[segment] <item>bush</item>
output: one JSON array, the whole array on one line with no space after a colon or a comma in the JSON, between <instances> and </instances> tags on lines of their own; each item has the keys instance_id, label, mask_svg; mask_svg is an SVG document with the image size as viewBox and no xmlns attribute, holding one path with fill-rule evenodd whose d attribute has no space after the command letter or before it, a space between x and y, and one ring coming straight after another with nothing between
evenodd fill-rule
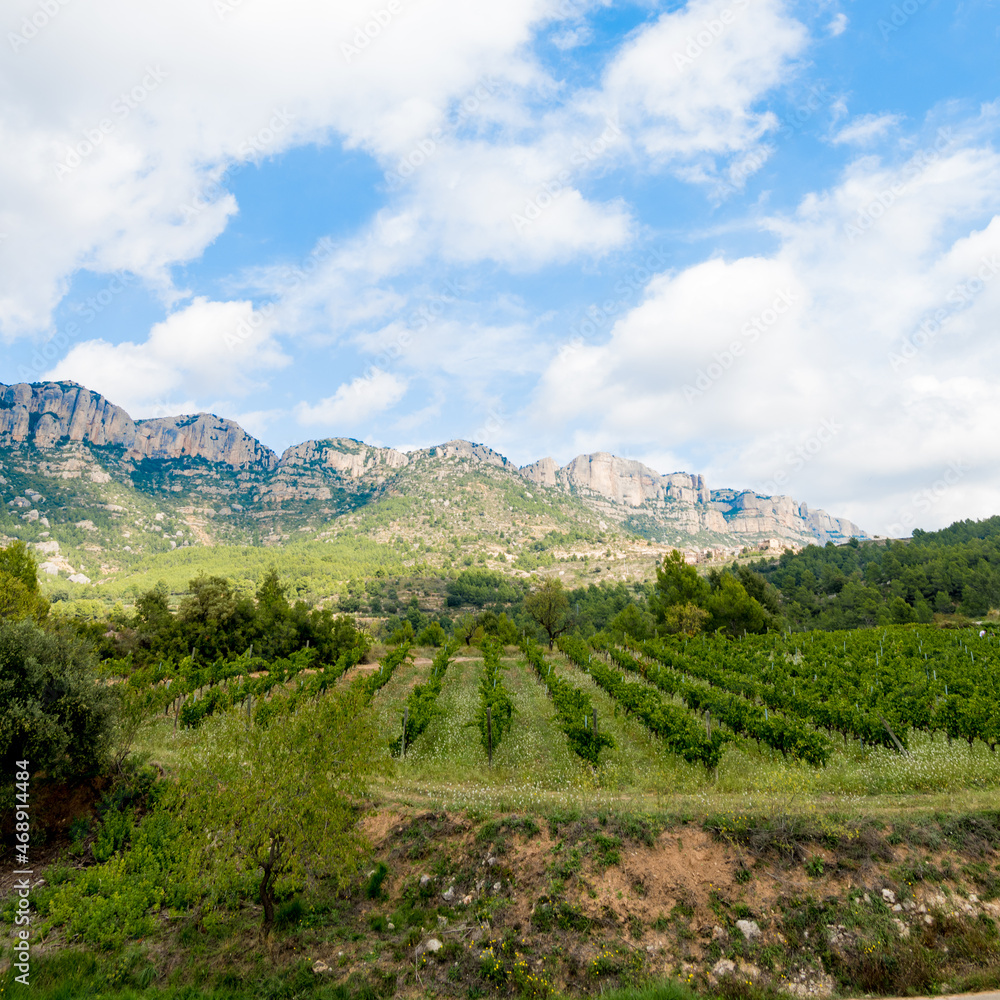
<instances>
[{"instance_id":1,"label":"bush","mask_svg":"<svg viewBox=\"0 0 1000 1000\"><path fill-rule=\"evenodd\" d=\"M103 772L108 765L117 697L114 690L97 682L92 650L80 640L62 633L46 632L30 621L0 621L0 788L13 780L15 760L29 759L31 772L44 771L50 779L66 780Z\"/></svg>"}]
</instances>

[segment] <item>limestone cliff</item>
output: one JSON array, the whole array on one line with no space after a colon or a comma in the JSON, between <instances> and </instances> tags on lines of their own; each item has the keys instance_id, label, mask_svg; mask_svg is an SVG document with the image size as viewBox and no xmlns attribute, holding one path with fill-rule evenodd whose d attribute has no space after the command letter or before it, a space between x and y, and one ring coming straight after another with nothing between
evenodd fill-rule
<instances>
[{"instance_id":1,"label":"limestone cliff","mask_svg":"<svg viewBox=\"0 0 1000 1000\"><path fill-rule=\"evenodd\" d=\"M553 488L604 501L611 505L603 511L621 522L634 515L618 508L631 508L648 516L652 522L666 524L692 535L703 533L754 538L774 537L800 541L843 541L853 536L865 537L862 529L846 520L832 517L822 510L813 511L789 497L765 497L749 491L722 490L709 491L701 475L678 472L663 476L639 462L601 452L578 456L560 469L551 458L542 459L518 470L524 477L539 486Z\"/></svg>"},{"instance_id":2,"label":"limestone cliff","mask_svg":"<svg viewBox=\"0 0 1000 1000\"><path fill-rule=\"evenodd\" d=\"M196 458L238 469L255 468L269 470L277 466L277 456L232 421L208 414L150 419L136 422L125 411L102 396L72 382L0 386L0 447L29 444L45 451L63 443L80 442L99 447L119 447L128 459L135 461L146 459L166 461L184 458Z\"/></svg>"},{"instance_id":3,"label":"limestone cliff","mask_svg":"<svg viewBox=\"0 0 1000 1000\"><path fill-rule=\"evenodd\" d=\"M183 517L240 517L266 540L284 537L280 524L294 523L298 530L315 530L321 524L395 492L419 498L468 462L504 488L528 481L542 491L559 491L591 523L594 514L662 544L733 545L770 539L825 543L865 535L857 526L787 497L765 497L748 490L709 490L702 475L677 472L663 475L639 462L602 452L578 456L561 469L548 457L520 469L487 445L458 439L407 454L342 437L304 442L287 449L280 458L232 421L208 413L137 420L100 395L70 381L0 386L0 448L16 452L35 449L21 458L46 479L88 481L98 485L127 479L147 496L172 497Z\"/></svg>"}]
</instances>

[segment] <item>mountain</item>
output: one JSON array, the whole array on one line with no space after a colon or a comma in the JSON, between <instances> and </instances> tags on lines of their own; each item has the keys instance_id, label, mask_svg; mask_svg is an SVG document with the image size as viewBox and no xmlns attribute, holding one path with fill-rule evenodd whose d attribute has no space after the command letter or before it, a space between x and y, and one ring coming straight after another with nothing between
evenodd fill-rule
<instances>
[{"instance_id":1,"label":"mountain","mask_svg":"<svg viewBox=\"0 0 1000 1000\"><path fill-rule=\"evenodd\" d=\"M560 469L549 457L521 469L488 446L459 440L407 453L341 438L302 442L277 455L231 421L208 413L137 420L100 395L71 382L0 385L0 486L4 495L0 532L34 542L48 559L47 573L82 578L113 578L134 553L155 553L193 545L282 543L301 538L329 539L349 533L403 546L441 564L475 553L478 560L535 569L539 560L594 554L603 546L739 551L743 546L777 548L866 536L858 526L785 497L764 497L749 491L709 490L702 476L679 472L664 476L637 462L602 453L582 455Z\"/></svg>"}]
</instances>

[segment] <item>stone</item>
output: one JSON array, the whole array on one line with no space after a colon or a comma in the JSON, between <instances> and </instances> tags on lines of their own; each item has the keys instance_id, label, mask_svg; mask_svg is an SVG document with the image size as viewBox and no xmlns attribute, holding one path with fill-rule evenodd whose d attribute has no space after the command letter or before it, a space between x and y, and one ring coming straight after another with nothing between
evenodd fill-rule
<instances>
[{"instance_id":1,"label":"stone","mask_svg":"<svg viewBox=\"0 0 1000 1000\"><path fill-rule=\"evenodd\" d=\"M421 887L428 885L432 880L431 876L425 874L420 877L420 883Z\"/></svg>"},{"instance_id":2,"label":"stone","mask_svg":"<svg viewBox=\"0 0 1000 1000\"><path fill-rule=\"evenodd\" d=\"M736 927L742 934L747 941L751 941L760 936L761 932L758 924L754 921L741 919L736 921Z\"/></svg>"},{"instance_id":3,"label":"stone","mask_svg":"<svg viewBox=\"0 0 1000 1000\"><path fill-rule=\"evenodd\" d=\"M893 891L889 889L883 889L881 892L882 897L885 902L889 904L896 904L896 899L895 895Z\"/></svg>"},{"instance_id":4,"label":"stone","mask_svg":"<svg viewBox=\"0 0 1000 1000\"><path fill-rule=\"evenodd\" d=\"M903 911L903 908L901 904L895 903L891 908L892 912L898 913Z\"/></svg>"},{"instance_id":5,"label":"stone","mask_svg":"<svg viewBox=\"0 0 1000 1000\"><path fill-rule=\"evenodd\" d=\"M442 898L449 902L453 901L456 895L454 886L450 886L442 895Z\"/></svg>"},{"instance_id":6,"label":"stone","mask_svg":"<svg viewBox=\"0 0 1000 1000\"><path fill-rule=\"evenodd\" d=\"M732 975L736 972L736 967L734 962L728 959L722 958L712 967L712 975L718 979L726 975Z\"/></svg>"},{"instance_id":7,"label":"stone","mask_svg":"<svg viewBox=\"0 0 1000 1000\"><path fill-rule=\"evenodd\" d=\"M90 578L81 573L74 573L67 578L69 582L73 583L86 585L91 583Z\"/></svg>"},{"instance_id":8,"label":"stone","mask_svg":"<svg viewBox=\"0 0 1000 1000\"><path fill-rule=\"evenodd\" d=\"M910 929L900 918L893 918L893 922L896 927L901 938L909 938L910 934Z\"/></svg>"},{"instance_id":9,"label":"stone","mask_svg":"<svg viewBox=\"0 0 1000 1000\"><path fill-rule=\"evenodd\" d=\"M728 935L724 928L719 925L715 925L712 929L712 941L727 941Z\"/></svg>"},{"instance_id":10,"label":"stone","mask_svg":"<svg viewBox=\"0 0 1000 1000\"><path fill-rule=\"evenodd\" d=\"M419 944L415 950L415 960L419 962L420 959L428 953L434 954L441 950L443 946L441 941L436 938L432 937Z\"/></svg>"},{"instance_id":11,"label":"stone","mask_svg":"<svg viewBox=\"0 0 1000 1000\"><path fill-rule=\"evenodd\" d=\"M325 962L321 960L318 960L313 963L312 970L315 974L323 974L330 973L332 970L330 966Z\"/></svg>"},{"instance_id":12,"label":"stone","mask_svg":"<svg viewBox=\"0 0 1000 1000\"><path fill-rule=\"evenodd\" d=\"M394 923L388 921L387 925L387 929L390 931L394 931L395 927Z\"/></svg>"}]
</instances>

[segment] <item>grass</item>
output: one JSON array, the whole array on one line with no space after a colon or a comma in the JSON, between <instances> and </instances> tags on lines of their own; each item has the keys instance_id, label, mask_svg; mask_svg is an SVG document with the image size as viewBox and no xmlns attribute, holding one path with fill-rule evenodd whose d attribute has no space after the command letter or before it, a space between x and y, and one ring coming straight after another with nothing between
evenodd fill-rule
<instances>
[{"instance_id":1,"label":"grass","mask_svg":"<svg viewBox=\"0 0 1000 1000\"><path fill-rule=\"evenodd\" d=\"M497 748L491 771L474 725L481 660L464 649L446 674L439 703L442 713L373 787L376 808L398 812L387 847L366 863L349 898L312 885L282 902L273 939L260 941L253 904L215 915L184 914L162 925L145 941L104 956L67 951L36 957L30 995L35 1000L68 1000L77 996L190 1000L376 998L398 989L393 968L413 970L413 949L434 930L451 950L426 968L455 983L454 997L494 994L494 983L483 979L478 945L460 954L437 920L461 921L461 908L442 899L442 889L455 881L471 894L489 854L497 859L488 880L504 886L477 896L476 919L490 923L496 958L490 968L527 996L551 996L552 969L562 970L568 996L634 981L634 986L600 994L615 1000L693 1000L691 984L727 1000L768 1000L770 987L735 980L714 986L678 967L675 980L643 982L652 964L640 942L646 931L674 937L682 950L699 930L688 926L694 914L658 904L640 918L626 890L618 920L588 907L601 876L621 877L635 844L654 847L662 830L675 828L678 841L706 828L735 855L731 898L713 897L709 926L751 914L816 958L830 924L844 924L862 945L823 962L855 993L936 988L941 970L929 957L946 947L965 962L948 983L988 988L1000 982L1000 939L990 927L944 914L931 930L916 927L911 941L896 939L891 914L880 909L881 887L892 887L900 897L928 888L955 900L1000 896L999 767L987 748L911 735L911 756L839 746L829 768L813 770L752 746L732 746L715 773L677 761L634 719L621 714L584 672L558 662L566 677L589 693L604 728L618 743L595 770L570 751L540 681L515 657L505 658L504 681L516 706L515 726ZM373 702L385 740L372 750L386 756L410 688L427 677L429 664L401 666ZM173 732L171 717L150 719L140 733L139 750L170 771L202 739L199 730ZM537 885L521 887L515 861L521 848L544 830L559 843ZM721 954L792 972L791 952L772 955L737 939L727 949L713 940L706 945L708 968ZM805 888L782 898L765 918L751 898L768 870L783 880L801 876ZM842 883L849 878L870 883L873 909L846 898ZM347 956L332 978L312 972L310 955ZM529 935L517 958L503 948L499 935L515 932ZM0 1000L30 994L13 989L9 972L0 974ZM514 895L535 893L513 929ZM66 864L47 875L51 880L68 878ZM532 935L546 938L548 951L532 941Z\"/></svg>"}]
</instances>

